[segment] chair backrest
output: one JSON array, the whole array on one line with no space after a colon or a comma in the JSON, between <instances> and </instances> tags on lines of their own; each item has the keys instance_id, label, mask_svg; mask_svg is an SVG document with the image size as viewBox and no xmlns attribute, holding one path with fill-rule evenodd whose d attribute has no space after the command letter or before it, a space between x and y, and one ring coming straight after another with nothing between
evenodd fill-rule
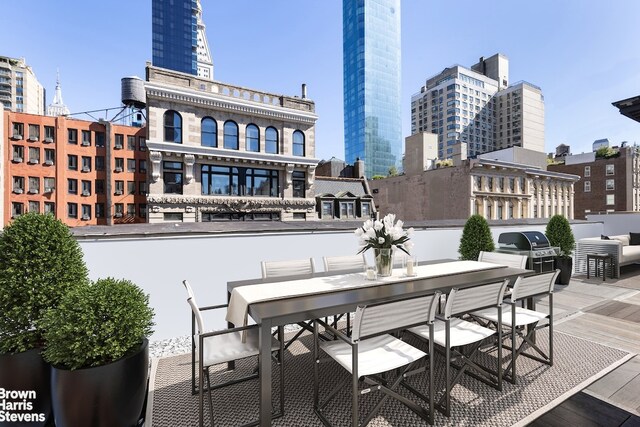
<instances>
[{"instance_id":1,"label":"chair backrest","mask_svg":"<svg viewBox=\"0 0 640 427\"><path fill-rule=\"evenodd\" d=\"M543 294L548 294L553 292L555 282L560 270L558 269L551 272L528 277L519 277L516 281L513 287L511 297L512 301L515 301L532 296Z\"/></svg>"},{"instance_id":2,"label":"chair backrest","mask_svg":"<svg viewBox=\"0 0 640 427\"><path fill-rule=\"evenodd\" d=\"M187 291L188 295L188 297L193 298L194 298L194 294L192 289L188 281L187 280L183 280L183 282L182 282L184 286Z\"/></svg>"},{"instance_id":3,"label":"chair backrest","mask_svg":"<svg viewBox=\"0 0 640 427\"><path fill-rule=\"evenodd\" d=\"M197 329L196 333L199 334L203 333L204 329L204 323L198 306L194 298L190 296L187 300L187 301L191 307L193 313L196 320L196 325Z\"/></svg>"},{"instance_id":4,"label":"chair backrest","mask_svg":"<svg viewBox=\"0 0 640 427\"><path fill-rule=\"evenodd\" d=\"M323 257L324 268L326 272L333 271L341 271L356 270L363 271L364 267L366 266L366 262L364 254L359 255L343 256L337 256L329 257L327 256Z\"/></svg>"},{"instance_id":5,"label":"chair backrest","mask_svg":"<svg viewBox=\"0 0 640 427\"><path fill-rule=\"evenodd\" d=\"M441 293L437 291L434 295L409 299L395 302L378 304L369 306L361 306L357 308L352 331L352 338L355 342L363 337L374 335L383 332L396 330L405 327L425 323L433 322Z\"/></svg>"},{"instance_id":6,"label":"chair backrest","mask_svg":"<svg viewBox=\"0 0 640 427\"><path fill-rule=\"evenodd\" d=\"M525 255L510 254L506 253L493 252L489 252L481 251L478 257L478 261L497 264L504 265L510 267L524 269L526 268L527 261L528 257Z\"/></svg>"},{"instance_id":7,"label":"chair backrest","mask_svg":"<svg viewBox=\"0 0 640 427\"><path fill-rule=\"evenodd\" d=\"M502 304L503 296L509 280L507 279L500 282L463 289L452 289L447 298L444 315L446 319L456 315L492 306L498 306Z\"/></svg>"},{"instance_id":8,"label":"chair backrest","mask_svg":"<svg viewBox=\"0 0 640 427\"><path fill-rule=\"evenodd\" d=\"M313 274L315 272L315 268L313 258L308 259L281 261L261 261L262 278L267 278L288 276Z\"/></svg>"}]
</instances>

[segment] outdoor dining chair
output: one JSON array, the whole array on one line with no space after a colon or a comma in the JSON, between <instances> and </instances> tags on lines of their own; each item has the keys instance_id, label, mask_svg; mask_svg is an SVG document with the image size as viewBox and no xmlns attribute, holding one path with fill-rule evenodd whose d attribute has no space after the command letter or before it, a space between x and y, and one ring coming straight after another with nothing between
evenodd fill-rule
<instances>
[{"instance_id":1,"label":"outdoor dining chair","mask_svg":"<svg viewBox=\"0 0 640 427\"><path fill-rule=\"evenodd\" d=\"M528 258L526 255L510 254L506 253L494 252L481 251L478 257L478 261L490 263L503 265L508 267L524 269L526 268Z\"/></svg>"},{"instance_id":2,"label":"outdoor dining chair","mask_svg":"<svg viewBox=\"0 0 640 427\"><path fill-rule=\"evenodd\" d=\"M510 329L511 347L502 346L511 350L512 355L510 363L505 370L505 377L514 384L516 383L516 359L521 355L551 366L553 365L553 291L555 282L560 270L525 278L520 277L516 280L509 300L503 304L502 313L502 327ZM548 295L548 313L527 309L518 305L527 299ZM548 355L535 343L534 334L538 329L549 327L548 336ZM487 320L498 325L498 313L496 308L488 308L483 310L471 313L471 315ZM524 352L530 346L538 355ZM516 339L518 336L523 340L516 350ZM548 320L546 324L538 326L540 321Z\"/></svg>"},{"instance_id":3,"label":"outdoor dining chair","mask_svg":"<svg viewBox=\"0 0 640 427\"><path fill-rule=\"evenodd\" d=\"M364 254L359 255L337 256L327 256L323 257L324 268L326 272L364 272L365 267L367 266L366 259ZM350 321L351 319L349 313L334 316L332 325L335 329L337 327L337 323L344 315L346 318L346 329L348 334L350 330Z\"/></svg>"},{"instance_id":4,"label":"outdoor dining chair","mask_svg":"<svg viewBox=\"0 0 640 427\"><path fill-rule=\"evenodd\" d=\"M337 340L320 343L318 332L318 319L314 325L314 411L325 425L332 425L325 413L326 408L346 385L351 383L352 391L352 427L367 425L382 407L388 397L398 400L422 418L433 425L434 415L433 389L434 387L433 374L434 361L432 344L427 353L395 337L391 333L419 324L433 334L433 322L440 293L436 291L434 295L381 304L357 307L351 338L327 324L322 325L337 336ZM351 376L343 379L324 401L320 403L319 388L319 363L333 360L349 372ZM359 421L359 396L379 390L384 394L363 421ZM428 355L429 386L428 397L408 384L407 379L412 376L424 373L428 368L419 362ZM401 385L429 405L429 410L397 392L397 388ZM394 379L379 376L390 371L397 372ZM331 358L319 359L319 349L323 350Z\"/></svg>"},{"instance_id":5,"label":"outdoor dining chair","mask_svg":"<svg viewBox=\"0 0 640 427\"><path fill-rule=\"evenodd\" d=\"M458 316L480 309L490 307L496 308L498 315L498 323L500 324L502 313L502 302L504 293L509 280L496 283L461 289L452 289L448 295L443 315L437 315L433 328L429 328L424 325L416 326L406 330L424 341L428 341L429 345L436 344L438 350L444 352L445 358L445 388L444 393L435 406L447 416L451 414L451 391L465 373L501 391L502 387L502 342L501 328L492 329L464 320ZM496 369L481 365L474 359L485 339L498 334L497 357ZM457 370L456 377L451 378L451 366ZM469 367L478 373L470 372Z\"/></svg>"},{"instance_id":6,"label":"outdoor dining chair","mask_svg":"<svg viewBox=\"0 0 640 427\"><path fill-rule=\"evenodd\" d=\"M197 358L199 383L197 391L199 398L199 426L204 427L204 397L203 392L207 390L211 424L214 425L214 421L212 390L230 386L259 377L259 373L255 372L243 377L212 385L209 371L210 367L259 355L259 346L258 325L253 325L220 330L211 332L206 332L202 315L202 311L226 308L227 304L214 306L202 307L198 306L188 281L182 281L189 295L187 301L191 308L192 314L192 386L195 393L195 363ZM278 352L280 363L280 384L279 388L280 400L279 412L272 414L274 418L281 417L284 413L284 369L283 356L284 348L282 339L278 340L272 338L271 352ZM279 338L283 337L283 328L279 327ZM242 337L244 330L246 335L244 343ZM257 421L249 424L247 425L257 425ZM203 386L206 377L207 387Z\"/></svg>"}]
</instances>

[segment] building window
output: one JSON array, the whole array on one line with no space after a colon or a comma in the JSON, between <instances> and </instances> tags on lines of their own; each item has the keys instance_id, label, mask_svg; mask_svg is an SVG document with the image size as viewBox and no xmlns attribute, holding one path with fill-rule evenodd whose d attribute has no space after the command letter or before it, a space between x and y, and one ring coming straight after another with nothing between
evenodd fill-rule
<instances>
[{"instance_id":1,"label":"building window","mask_svg":"<svg viewBox=\"0 0 640 427\"><path fill-rule=\"evenodd\" d=\"M509 178L509 191L512 193L516 192L515 191L515 178Z\"/></svg>"},{"instance_id":2,"label":"building window","mask_svg":"<svg viewBox=\"0 0 640 427\"><path fill-rule=\"evenodd\" d=\"M127 181L127 194L135 194L136 187L135 182L136 181Z\"/></svg>"},{"instance_id":3,"label":"building window","mask_svg":"<svg viewBox=\"0 0 640 427\"><path fill-rule=\"evenodd\" d=\"M492 219L492 207L491 203L488 203L486 209L486 219Z\"/></svg>"},{"instance_id":4,"label":"building window","mask_svg":"<svg viewBox=\"0 0 640 427\"><path fill-rule=\"evenodd\" d=\"M213 118L209 117L204 117L201 122L201 145L208 147L217 147L217 123Z\"/></svg>"},{"instance_id":5,"label":"building window","mask_svg":"<svg viewBox=\"0 0 640 427\"><path fill-rule=\"evenodd\" d=\"M139 181L138 188L139 190L139 194L144 195L148 194L147 193L147 182L145 181Z\"/></svg>"},{"instance_id":6,"label":"building window","mask_svg":"<svg viewBox=\"0 0 640 427\"><path fill-rule=\"evenodd\" d=\"M45 156L45 164L47 165L51 165L55 164L55 150L53 149L46 149L44 150Z\"/></svg>"},{"instance_id":7,"label":"building window","mask_svg":"<svg viewBox=\"0 0 640 427\"><path fill-rule=\"evenodd\" d=\"M81 208L82 210L82 219L85 220L90 220L91 218L91 205L86 204L82 204Z\"/></svg>"},{"instance_id":8,"label":"building window","mask_svg":"<svg viewBox=\"0 0 640 427\"><path fill-rule=\"evenodd\" d=\"M105 157L103 156L96 156L95 159L95 168L97 171L101 171L105 170Z\"/></svg>"},{"instance_id":9,"label":"building window","mask_svg":"<svg viewBox=\"0 0 640 427\"><path fill-rule=\"evenodd\" d=\"M14 145L13 148L13 154L12 161L18 163L23 162L24 156L24 146Z\"/></svg>"},{"instance_id":10,"label":"building window","mask_svg":"<svg viewBox=\"0 0 640 427\"><path fill-rule=\"evenodd\" d=\"M584 184L584 192L590 192L591 190L591 182L589 181L585 181Z\"/></svg>"},{"instance_id":11,"label":"building window","mask_svg":"<svg viewBox=\"0 0 640 427\"><path fill-rule=\"evenodd\" d=\"M136 148L135 136L131 135L128 135L127 138L127 149L130 150L135 150Z\"/></svg>"},{"instance_id":12,"label":"building window","mask_svg":"<svg viewBox=\"0 0 640 427\"><path fill-rule=\"evenodd\" d=\"M95 181L95 193L98 194L104 194L105 192L104 180L98 179L96 180Z\"/></svg>"},{"instance_id":13,"label":"building window","mask_svg":"<svg viewBox=\"0 0 640 427\"><path fill-rule=\"evenodd\" d=\"M97 147L104 147L105 145L105 133L103 132L95 132L96 146Z\"/></svg>"},{"instance_id":14,"label":"building window","mask_svg":"<svg viewBox=\"0 0 640 427\"><path fill-rule=\"evenodd\" d=\"M77 210L77 203L68 203L67 206L68 217L71 218L77 218L78 211Z\"/></svg>"},{"instance_id":15,"label":"building window","mask_svg":"<svg viewBox=\"0 0 640 427\"><path fill-rule=\"evenodd\" d=\"M24 207L23 203L16 202L12 202L12 217L14 218L19 216L23 214L24 212Z\"/></svg>"},{"instance_id":16,"label":"building window","mask_svg":"<svg viewBox=\"0 0 640 427\"><path fill-rule=\"evenodd\" d=\"M124 169L124 158L117 158L116 156L115 161L115 172L122 172Z\"/></svg>"},{"instance_id":17,"label":"building window","mask_svg":"<svg viewBox=\"0 0 640 427\"><path fill-rule=\"evenodd\" d=\"M612 164L607 164L606 167L606 175L614 175L615 171L614 166L616 165Z\"/></svg>"},{"instance_id":18,"label":"building window","mask_svg":"<svg viewBox=\"0 0 640 427\"><path fill-rule=\"evenodd\" d=\"M37 202L33 200L30 200L29 203L29 212L41 213L40 212L40 202Z\"/></svg>"},{"instance_id":19,"label":"building window","mask_svg":"<svg viewBox=\"0 0 640 427\"><path fill-rule=\"evenodd\" d=\"M305 198L305 172L297 171L292 172L292 176L293 198Z\"/></svg>"},{"instance_id":20,"label":"building window","mask_svg":"<svg viewBox=\"0 0 640 427\"><path fill-rule=\"evenodd\" d=\"M91 181L86 180L82 180L81 184L82 186L82 196L90 196L91 194Z\"/></svg>"},{"instance_id":21,"label":"building window","mask_svg":"<svg viewBox=\"0 0 640 427\"><path fill-rule=\"evenodd\" d=\"M131 203L128 203L127 206L127 216L133 217L134 215L135 217L135 204Z\"/></svg>"},{"instance_id":22,"label":"building window","mask_svg":"<svg viewBox=\"0 0 640 427\"><path fill-rule=\"evenodd\" d=\"M183 214L181 213L163 213L163 218L165 222L183 222Z\"/></svg>"},{"instance_id":23,"label":"building window","mask_svg":"<svg viewBox=\"0 0 640 427\"><path fill-rule=\"evenodd\" d=\"M273 127L268 127L265 132L265 153L278 154L278 147L279 143L278 138L278 131Z\"/></svg>"},{"instance_id":24,"label":"building window","mask_svg":"<svg viewBox=\"0 0 640 427\"><path fill-rule=\"evenodd\" d=\"M114 208L115 208L114 217L119 218L123 216L124 212L124 204L122 203L115 203Z\"/></svg>"},{"instance_id":25,"label":"building window","mask_svg":"<svg viewBox=\"0 0 640 427\"><path fill-rule=\"evenodd\" d=\"M68 128L68 143L71 144L77 144L78 142L78 131L79 130L70 128L69 130Z\"/></svg>"},{"instance_id":26,"label":"building window","mask_svg":"<svg viewBox=\"0 0 640 427\"><path fill-rule=\"evenodd\" d=\"M45 141L48 142L54 142L54 128L51 126L44 126L45 136Z\"/></svg>"},{"instance_id":27,"label":"building window","mask_svg":"<svg viewBox=\"0 0 640 427\"><path fill-rule=\"evenodd\" d=\"M493 190L493 177L488 177L486 178L487 182L487 191L492 192Z\"/></svg>"},{"instance_id":28,"label":"building window","mask_svg":"<svg viewBox=\"0 0 640 427\"><path fill-rule=\"evenodd\" d=\"M362 202L361 205L361 217L364 218L371 218L371 204L368 202Z\"/></svg>"},{"instance_id":29,"label":"building window","mask_svg":"<svg viewBox=\"0 0 640 427\"><path fill-rule=\"evenodd\" d=\"M95 217L98 218L103 218L105 215L105 207L104 203L96 203L95 206Z\"/></svg>"},{"instance_id":30,"label":"building window","mask_svg":"<svg viewBox=\"0 0 640 427\"><path fill-rule=\"evenodd\" d=\"M75 155L68 155L68 169L71 170L77 170L78 166L78 157Z\"/></svg>"},{"instance_id":31,"label":"building window","mask_svg":"<svg viewBox=\"0 0 640 427\"><path fill-rule=\"evenodd\" d=\"M77 183L78 185L77 179L68 179L68 193L71 194L77 194L78 187Z\"/></svg>"},{"instance_id":32,"label":"building window","mask_svg":"<svg viewBox=\"0 0 640 427\"><path fill-rule=\"evenodd\" d=\"M614 205L615 203L615 195L611 194L607 194L609 195L606 195L606 205Z\"/></svg>"},{"instance_id":33,"label":"building window","mask_svg":"<svg viewBox=\"0 0 640 427\"><path fill-rule=\"evenodd\" d=\"M259 152L259 130L257 126L253 124L251 124L246 127L246 132L245 136L246 142L246 151Z\"/></svg>"},{"instance_id":34,"label":"building window","mask_svg":"<svg viewBox=\"0 0 640 427\"><path fill-rule=\"evenodd\" d=\"M139 160L139 172L142 173L146 173L146 160Z\"/></svg>"},{"instance_id":35,"label":"building window","mask_svg":"<svg viewBox=\"0 0 640 427\"><path fill-rule=\"evenodd\" d=\"M46 193L50 193L55 190L55 178L51 177L45 177L44 180L44 192Z\"/></svg>"},{"instance_id":36,"label":"building window","mask_svg":"<svg viewBox=\"0 0 640 427\"><path fill-rule=\"evenodd\" d=\"M163 170L164 192L166 194L183 194L183 164L180 162L163 161Z\"/></svg>"},{"instance_id":37,"label":"building window","mask_svg":"<svg viewBox=\"0 0 640 427\"><path fill-rule=\"evenodd\" d=\"M116 149L123 149L124 145L124 135L120 134L115 134L115 138L114 147Z\"/></svg>"},{"instance_id":38,"label":"building window","mask_svg":"<svg viewBox=\"0 0 640 427\"><path fill-rule=\"evenodd\" d=\"M39 164L40 162L40 149L37 147L29 147L29 163L32 164Z\"/></svg>"},{"instance_id":39,"label":"building window","mask_svg":"<svg viewBox=\"0 0 640 427\"><path fill-rule=\"evenodd\" d=\"M40 192L40 178L38 177L29 177L28 182L29 185L28 192L32 194L39 194Z\"/></svg>"},{"instance_id":40,"label":"building window","mask_svg":"<svg viewBox=\"0 0 640 427\"><path fill-rule=\"evenodd\" d=\"M182 118L177 112L172 110L169 110L164 113L164 141L178 143L182 143Z\"/></svg>"},{"instance_id":41,"label":"building window","mask_svg":"<svg viewBox=\"0 0 640 427\"><path fill-rule=\"evenodd\" d=\"M135 172L136 168L136 160L134 159L127 159L127 171L130 172Z\"/></svg>"},{"instance_id":42,"label":"building window","mask_svg":"<svg viewBox=\"0 0 640 427\"><path fill-rule=\"evenodd\" d=\"M85 146L90 146L91 144L91 131L87 130L82 130L82 145Z\"/></svg>"},{"instance_id":43,"label":"building window","mask_svg":"<svg viewBox=\"0 0 640 427\"><path fill-rule=\"evenodd\" d=\"M279 193L278 175L278 171L274 170L228 167L208 165L203 165L201 170L202 194L219 195L265 196L272 197L277 197Z\"/></svg>"},{"instance_id":44,"label":"building window","mask_svg":"<svg viewBox=\"0 0 640 427\"><path fill-rule=\"evenodd\" d=\"M124 194L124 181L120 180L116 180L115 183L115 195L120 195Z\"/></svg>"},{"instance_id":45,"label":"building window","mask_svg":"<svg viewBox=\"0 0 640 427\"><path fill-rule=\"evenodd\" d=\"M55 215L55 203L53 202L45 202L44 205L44 213L47 214L51 214Z\"/></svg>"},{"instance_id":46,"label":"building window","mask_svg":"<svg viewBox=\"0 0 640 427\"><path fill-rule=\"evenodd\" d=\"M146 139L143 137L139 137L139 142L138 140L139 146L139 151L146 151Z\"/></svg>"},{"instance_id":47,"label":"building window","mask_svg":"<svg viewBox=\"0 0 640 427\"><path fill-rule=\"evenodd\" d=\"M584 177L590 177L591 173L591 166L585 166L584 169Z\"/></svg>"},{"instance_id":48,"label":"building window","mask_svg":"<svg viewBox=\"0 0 640 427\"><path fill-rule=\"evenodd\" d=\"M354 218L355 216L355 202L340 202L340 218L344 219L347 218Z\"/></svg>"},{"instance_id":49,"label":"building window","mask_svg":"<svg viewBox=\"0 0 640 427\"><path fill-rule=\"evenodd\" d=\"M606 190L615 190L615 183L614 179L607 179L606 182Z\"/></svg>"},{"instance_id":50,"label":"building window","mask_svg":"<svg viewBox=\"0 0 640 427\"><path fill-rule=\"evenodd\" d=\"M238 150L239 146L238 141L238 126L235 122L231 121L224 122L223 148L227 149L231 149Z\"/></svg>"},{"instance_id":51,"label":"building window","mask_svg":"<svg viewBox=\"0 0 640 427\"><path fill-rule=\"evenodd\" d=\"M334 214L333 213L333 202L329 201L323 201L322 204L322 218L333 218Z\"/></svg>"},{"instance_id":52,"label":"building window","mask_svg":"<svg viewBox=\"0 0 640 427\"><path fill-rule=\"evenodd\" d=\"M146 218L147 216L147 204L139 204L138 206L139 212L139 216L142 218Z\"/></svg>"},{"instance_id":53,"label":"building window","mask_svg":"<svg viewBox=\"0 0 640 427\"><path fill-rule=\"evenodd\" d=\"M91 164L92 158L88 156L82 156L82 172L90 172L91 170Z\"/></svg>"},{"instance_id":54,"label":"building window","mask_svg":"<svg viewBox=\"0 0 640 427\"><path fill-rule=\"evenodd\" d=\"M305 137L302 131L296 130L293 134L293 141L292 154L295 156L305 156Z\"/></svg>"},{"instance_id":55,"label":"building window","mask_svg":"<svg viewBox=\"0 0 640 427\"><path fill-rule=\"evenodd\" d=\"M29 135L29 140L34 141L39 141L40 137L40 126L35 124L30 124L28 125Z\"/></svg>"},{"instance_id":56,"label":"building window","mask_svg":"<svg viewBox=\"0 0 640 427\"><path fill-rule=\"evenodd\" d=\"M24 127L23 123L19 123L15 122L13 124L13 133L12 137L15 139L23 139L24 133Z\"/></svg>"}]
</instances>

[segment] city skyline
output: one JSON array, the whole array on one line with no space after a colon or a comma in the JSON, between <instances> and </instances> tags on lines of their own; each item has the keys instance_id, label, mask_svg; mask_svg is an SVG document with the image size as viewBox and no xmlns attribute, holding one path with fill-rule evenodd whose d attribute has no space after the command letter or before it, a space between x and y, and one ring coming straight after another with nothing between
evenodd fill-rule
<instances>
[{"instance_id":1,"label":"city skyline","mask_svg":"<svg viewBox=\"0 0 640 427\"><path fill-rule=\"evenodd\" d=\"M570 145L573 153L590 151L594 139L609 138L615 146L624 140L640 143L638 124L619 114L610 103L640 94L640 52L632 47L634 19L640 12L640 4L629 0L606 3L570 1L536 3L535 8L507 6L503 1L487 1L479 9L471 2L462 2L455 21L437 18L453 13L444 2L402 2L402 109L403 137L410 135L410 98L427 79L454 64L472 64L480 57L500 52L510 58L512 81L527 80L541 86L545 97L546 153L562 143ZM300 95L300 83L308 84L308 97L315 101L319 117L316 133L318 158L343 157L342 2L253 2L246 0L216 4L202 0L203 16L218 81L286 95ZM144 64L151 59L151 2L112 1L107 6L76 1L57 3L24 2L7 4L0 21L5 29L27 16L30 26L17 36L5 37L0 40L0 55L24 57L48 92L47 103L52 101L58 67L65 101L73 113L120 106L120 78L131 75L144 76ZM240 32L236 20L241 18L244 24ZM52 26L52 21L66 24Z\"/></svg>"}]
</instances>

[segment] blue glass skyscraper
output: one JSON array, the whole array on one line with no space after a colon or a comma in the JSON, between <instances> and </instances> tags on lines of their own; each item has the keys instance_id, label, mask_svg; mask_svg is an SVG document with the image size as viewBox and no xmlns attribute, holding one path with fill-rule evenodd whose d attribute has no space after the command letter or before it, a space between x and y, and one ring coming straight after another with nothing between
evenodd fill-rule
<instances>
[{"instance_id":1,"label":"blue glass skyscraper","mask_svg":"<svg viewBox=\"0 0 640 427\"><path fill-rule=\"evenodd\" d=\"M358 158L364 160L366 177L370 178L375 175L387 175L392 165L400 169L402 157L402 132L400 100L401 48L400 0L343 0L343 55L345 154L345 160L351 164Z\"/></svg>"},{"instance_id":2,"label":"blue glass skyscraper","mask_svg":"<svg viewBox=\"0 0 640 427\"><path fill-rule=\"evenodd\" d=\"M186 73L197 75L197 15L198 7L197 0L152 0L152 65Z\"/></svg>"}]
</instances>

